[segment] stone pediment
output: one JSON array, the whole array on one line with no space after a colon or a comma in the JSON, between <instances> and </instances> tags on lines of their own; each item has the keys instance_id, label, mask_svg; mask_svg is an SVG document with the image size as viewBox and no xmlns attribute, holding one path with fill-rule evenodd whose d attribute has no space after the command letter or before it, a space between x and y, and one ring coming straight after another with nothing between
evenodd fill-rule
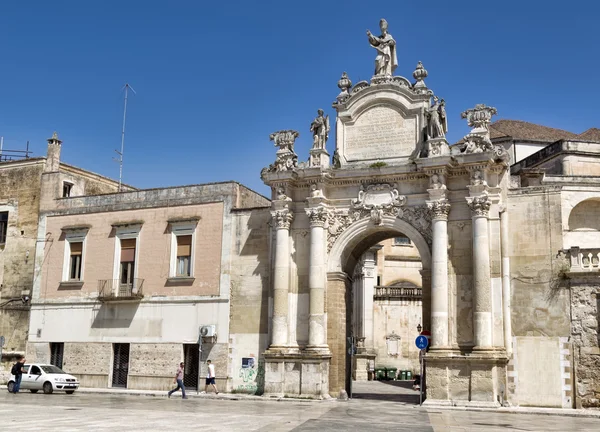
<instances>
[{"instance_id":1,"label":"stone pediment","mask_svg":"<svg viewBox=\"0 0 600 432\"><path fill-rule=\"evenodd\" d=\"M430 96L426 94L419 94L409 87L407 80L401 77L393 77L399 80L382 84L358 83L346 99L334 105L338 112L336 134L337 149L341 166L350 165L368 165L378 162L396 164L408 161L423 140L424 119L423 111L428 105Z\"/></svg>"}]
</instances>

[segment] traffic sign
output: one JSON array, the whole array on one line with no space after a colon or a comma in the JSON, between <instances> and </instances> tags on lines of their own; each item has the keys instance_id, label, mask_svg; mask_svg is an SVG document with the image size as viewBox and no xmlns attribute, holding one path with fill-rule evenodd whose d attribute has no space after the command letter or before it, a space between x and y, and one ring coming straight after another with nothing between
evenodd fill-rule
<instances>
[{"instance_id":1,"label":"traffic sign","mask_svg":"<svg viewBox=\"0 0 600 432\"><path fill-rule=\"evenodd\" d=\"M427 348L427 347L429 343L428 338L425 336L421 335L416 338L415 343L417 347L418 348L422 350L423 349Z\"/></svg>"}]
</instances>

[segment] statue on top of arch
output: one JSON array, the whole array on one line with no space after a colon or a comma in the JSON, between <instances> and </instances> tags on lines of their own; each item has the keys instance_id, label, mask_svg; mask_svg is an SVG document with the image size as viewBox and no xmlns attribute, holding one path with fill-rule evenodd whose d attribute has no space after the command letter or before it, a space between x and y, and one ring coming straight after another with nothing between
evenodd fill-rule
<instances>
[{"instance_id":1,"label":"statue on top of arch","mask_svg":"<svg viewBox=\"0 0 600 432\"><path fill-rule=\"evenodd\" d=\"M385 19L381 19L380 24L381 36L374 36L368 29L367 34L370 45L377 50L377 56L375 60L375 76L392 76L398 65L396 50L396 42L390 33L388 33L388 24Z\"/></svg>"}]
</instances>

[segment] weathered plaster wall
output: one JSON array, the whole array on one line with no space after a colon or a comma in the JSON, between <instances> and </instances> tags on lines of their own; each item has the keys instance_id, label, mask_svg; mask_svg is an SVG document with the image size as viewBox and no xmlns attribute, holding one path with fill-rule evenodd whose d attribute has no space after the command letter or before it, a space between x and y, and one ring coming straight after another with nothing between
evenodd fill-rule
<instances>
[{"instance_id":1,"label":"weathered plaster wall","mask_svg":"<svg viewBox=\"0 0 600 432\"><path fill-rule=\"evenodd\" d=\"M510 221L510 246L512 303L512 328L514 336L537 336L564 337L570 334L568 293L560 287L561 260L557 257L558 251L563 248L560 192L551 189L535 188L528 188L508 195L508 209Z\"/></svg>"},{"instance_id":2,"label":"weathered plaster wall","mask_svg":"<svg viewBox=\"0 0 600 432\"><path fill-rule=\"evenodd\" d=\"M229 374L232 378L232 391L262 394L264 387L264 367L261 354L268 348L269 342L270 308L270 260L269 247L270 231L269 222L271 218L269 208L262 210L257 209L250 211L235 211L233 215L234 234L233 239L232 260L230 320L230 333ZM254 358L254 367L242 368L242 358Z\"/></svg>"},{"instance_id":3,"label":"weathered plaster wall","mask_svg":"<svg viewBox=\"0 0 600 432\"><path fill-rule=\"evenodd\" d=\"M0 246L0 304L15 299L0 309L0 333L5 339L2 358L0 360L0 371L9 370L17 355L25 351L29 318L29 308L21 303L21 296L23 291L30 295L33 279L33 269L36 240L40 193L40 179L44 164L44 159L0 163L0 212L8 212L8 220L6 240L5 244Z\"/></svg>"},{"instance_id":4,"label":"weathered plaster wall","mask_svg":"<svg viewBox=\"0 0 600 432\"><path fill-rule=\"evenodd\" d=\"M414 374L419 372L419 351L414 342L415 338L418 336L417 325L421 323L422 304L420 300L375 300L374 305L374 342L376 355L375 367L395 367L399 370L411 370ZM398 336L396 353L396 343L390 337Z\"/></svg>"}]
</instances>

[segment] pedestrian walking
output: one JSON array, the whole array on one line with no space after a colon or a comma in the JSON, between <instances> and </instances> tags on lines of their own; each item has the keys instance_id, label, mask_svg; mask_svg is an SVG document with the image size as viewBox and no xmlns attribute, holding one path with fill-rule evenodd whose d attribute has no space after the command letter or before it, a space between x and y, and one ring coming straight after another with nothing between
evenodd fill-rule
<instances>
[{"instance_id":1,"label":"pedestrian walking","mask_svg":"<svg viewBox=\"0 0 600 432\"><path fill-rule=\"evenodd\" d=\"M214 389L216 394L219 394L218 390L215 383L215 368L213 364L212 365L211 360L207 360L208 370L206 381L205 390L205 394L208 390L209 384L210 386L211 384Z\"/></svg>"},{"instance_id":2,"label":"pedestrian walking","mask_svg":"<svg viewBox=\"0 0 600 432\"><path fill-rule=\"evenodd\" d=\"M15 375L15 381L14 381L12 393L16 394L19 392L23 371L24 365L26 361L25 357L21 356L18 360L13 366L11 370L11 374Z\"/></svg>"},{"instance_id":3,"label":"pedestrian walking","mask_svg":"<svg viewBox=\"0 0 600 432\"><path fill-rule=\"evenodd\" d=\"M172 394L180 389L181 389L182 393L182 399L187 399L185 388L183 381L184 371L184 362L181 362L177 370L174 381L177 385L178 386L174 389L170 390L168 393L168 398L170 398Z\"/></svg>"}]
</instances>

